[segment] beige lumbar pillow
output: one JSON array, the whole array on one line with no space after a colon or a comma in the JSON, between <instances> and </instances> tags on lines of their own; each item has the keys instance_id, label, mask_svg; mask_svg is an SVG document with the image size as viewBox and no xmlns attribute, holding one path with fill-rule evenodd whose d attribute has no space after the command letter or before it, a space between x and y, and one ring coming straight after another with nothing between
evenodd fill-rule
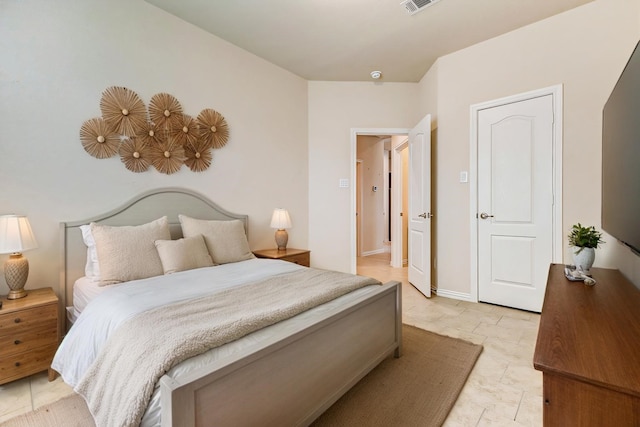
<instances>
[{"instance_id":1,"label":"beige lumbar pillow","mask_svg":"<svg viewBox=\"0 0 640 427\"><path fill-rule=\"evenodd\" d=\"M159 240L155 241L155 245L159 254L164 272L164 274L169 274L181 271L213 266L214 264L208 251L203 236L201 235L184 238L177 240Z\"/></svg>"},{"instance_id":2,"label":"beige lumbar pillow","mask_svg":"<svg viewBox=\"0 0 640 427\"><path fill-rule=\"evenodd\" d=\"M163 267L155 245L155 240L170 240L170 233L168 221L166 216L149 223L137 226L111 226L91 223L91 232L95 241L100 270L100 284L103 285L163 275Z\"/></svg>"},{"instance_id":3,"label":"beige lumbar pillow","mask_svg":"<svg viewBox=\"0 0 640 427\"><path fill-rule=\"evenodd\" d=\"M214 263L219 264L224 264L246 260L254 258L254 254L250 251L243 223L239 220L224 221L214 220L203 220L191 218L184 215L179 215L179 217L184 237L191 237L199 235L203 236L208 250Z\"/></svg>"}]
</instances>

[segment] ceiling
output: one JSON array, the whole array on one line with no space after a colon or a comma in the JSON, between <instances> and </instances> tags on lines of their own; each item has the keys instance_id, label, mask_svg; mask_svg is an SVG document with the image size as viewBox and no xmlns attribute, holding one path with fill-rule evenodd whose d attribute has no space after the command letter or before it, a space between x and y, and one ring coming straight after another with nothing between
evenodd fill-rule
<instances>
[{"instance_id":1,"label":"ceiling","mask_svg":"<svg viewBox=\"0 0 640 427\"><path fill-rule=\"evenodd\" d=\"M410 15L398 0L256 0L234 1L210 0L145 0L150 3L227 41L308 80L327 81L371 81L370 72L376 70L382 71L382 82L418 82L439 57L587 3L593 0L555 0L551 1L529 0L442 0L433 3L414 15Z\"/></svg>"}]
</instances>

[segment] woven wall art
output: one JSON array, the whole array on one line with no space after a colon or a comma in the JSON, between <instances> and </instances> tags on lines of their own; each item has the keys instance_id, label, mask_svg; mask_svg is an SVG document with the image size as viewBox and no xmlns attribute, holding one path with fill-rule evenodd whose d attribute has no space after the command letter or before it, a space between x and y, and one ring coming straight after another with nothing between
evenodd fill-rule
<instances>
[{"instance_id":1,"label":"woven wall art","mask_svg":"<svg viewBox=\"0 0 640 427\"><path fill-rule=\"evenodd\" d=\"M220 113L212 109L203 109L196 118L184 113L180 102L172 95L165 93L159 93L152 96L148 109L138 94L124 87L113 86L105 89L100 100L101 117L90 119L83 123L80 130L80 139L83 147L88 154L99 159L104 159L119 155L122 163L129 170L136 173L146 172L152 166L161 173L170 174L178 172L184 163L192 172L202 172L210 167L213 157L212 150L222 148L229 140L229 130L226 120Z\"/></svg>"}]
</instances>

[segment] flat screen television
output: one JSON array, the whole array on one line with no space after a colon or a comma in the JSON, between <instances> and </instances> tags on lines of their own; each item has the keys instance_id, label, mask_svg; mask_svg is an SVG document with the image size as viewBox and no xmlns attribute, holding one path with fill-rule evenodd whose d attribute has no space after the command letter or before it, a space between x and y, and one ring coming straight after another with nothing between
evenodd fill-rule
<instances>
[{"instance_id":1,"label":"flat screen television","mask_svg":"<svg viewBox=\"0 0 640 427\"><path fill-rule=\"evenodd\" d=\"M625 67L603 109L602 174L602 229L631 248L636 254L640 256L640 46L639 41Z\"/></svg>"}]
</instances>

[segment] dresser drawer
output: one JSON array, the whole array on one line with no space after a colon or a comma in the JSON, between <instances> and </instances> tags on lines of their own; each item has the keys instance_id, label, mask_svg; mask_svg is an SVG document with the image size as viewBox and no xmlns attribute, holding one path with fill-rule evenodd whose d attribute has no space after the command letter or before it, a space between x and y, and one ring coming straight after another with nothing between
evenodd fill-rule
<instances>
[{"instance_id":1,"label":"dresser drawer","mask_svg":"<svg viewBox=\"0 0 640 427\"><path fill-rule=\"evenodd\" d=\"M0 336L0 359L40 347L57 344L57 324L49 322L49 325L47 325L33 329L29 328L19 329L13 334L4 336Z\"/></svg>"},{"instance_id":2,"label":"dresser drawer","mask_svg":"<svg viewBox=\"0 0 640 427\"><path fill-rule=\"evenodd\" d=\"M57 321L57 304L50 304L22 310L0 314L0 337L14 334L18 331L24 332L35 327L38 328L45 325L56 325Z\"/></svg>"},{"instance_id":3,"label":"dresser drawer","mask_svg":"<svg viewBox=\"0 0 640 427\"><path fill-rule=\"evenodd\" d=\"M50 367L54 355L57 348L57 344L53 344L48 346L37 348L30 351L7 357L0 358L0 384L1 384L46 370Z\"/></svg>"}]
</instances>

